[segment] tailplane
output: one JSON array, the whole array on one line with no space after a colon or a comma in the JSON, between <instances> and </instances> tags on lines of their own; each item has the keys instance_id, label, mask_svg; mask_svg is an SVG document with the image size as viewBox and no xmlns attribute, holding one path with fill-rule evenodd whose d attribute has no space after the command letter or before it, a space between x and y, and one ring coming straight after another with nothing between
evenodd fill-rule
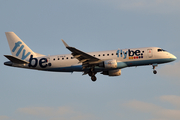
<instances>
[{"instance_id":1,"label":"tailplane","mask_svg":"<svg viewBox=\"0 0 180 120\"><path fill-rule=\"evenodd\" d=\"M18 36L13 32L5 32L8 42L11 52L12 56L16 57L14 58L20 58L18 59L24 60L31 57L29 56L32 55L35 57L44 56L44 55L33 52Z\"/></svg>"},{"instance_id":2,"label":"tailplane","mask_svg":"<svg viewBox=\"0 0 180 120\"><path fill-rule=\"evenodd\" d=\"M29 62L22 60L14 56L8 55L3 55L13 63L22 64L28 64Z\"/></svg>"}]
</instances>

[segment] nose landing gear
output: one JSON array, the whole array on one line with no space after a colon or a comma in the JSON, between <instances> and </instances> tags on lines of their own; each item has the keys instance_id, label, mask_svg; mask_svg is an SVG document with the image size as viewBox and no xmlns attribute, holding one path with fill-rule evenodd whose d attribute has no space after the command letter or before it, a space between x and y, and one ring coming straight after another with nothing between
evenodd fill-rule
<instances>
[{"instance_id":1,"label":"nose landing gear","mask_svg":"<svg viewBox=\"0 0 180 120\"><path fill-rule=\"evenodd\" d=\"M154 69L159 65L157 64L152 64L153 68L153 73L156 74L157 74L157 71Z\"/></svg>"},{"instance_id":2,"label":"nose landing gear","mask_svg":"<svg viewBox=\"0 0 180 120\"><path fill-rule=\"evenodd\" d=\"M152 73L157 74L157 71L155 70L152 71L154 72Z\"/></svg>"}]
</instances>

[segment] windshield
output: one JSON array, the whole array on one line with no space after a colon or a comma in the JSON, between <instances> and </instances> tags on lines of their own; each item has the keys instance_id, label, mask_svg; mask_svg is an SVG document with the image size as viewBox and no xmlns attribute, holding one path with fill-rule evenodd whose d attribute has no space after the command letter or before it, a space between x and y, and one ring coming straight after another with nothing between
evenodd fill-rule
<instances>
[{"instance_id":1,"label":"windshield","mask_svg":"<svg viewBox=\"0 0 180 120\"><path fill-rule=\"evenodd\" d=\"M157 49L158 52L162 52L167 51L162 49Z\"/></svg>"}]
</instances>

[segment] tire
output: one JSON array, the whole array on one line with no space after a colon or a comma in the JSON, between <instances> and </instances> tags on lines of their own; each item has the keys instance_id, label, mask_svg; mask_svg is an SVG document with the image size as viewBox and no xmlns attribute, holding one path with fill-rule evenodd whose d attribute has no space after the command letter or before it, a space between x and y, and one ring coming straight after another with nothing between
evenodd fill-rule
<instances>
[{"instance_id":1,"label":"tire","mask_svg":"<svg viewBox=\"0 0 180 120\"><path fill-rule=\"evenodd\" d=\"M91 76L91 79L94 83L97 79L96 76Z\"/></svg>"},{"instance_id":2,"label":"tire","mask_svg":"<svg viewBox=\"0 0 180 120\"><path fill-rule=\"evenodd\" d=\"M152 72L155 74L157 74L157 71L155 70Z\"/></svg>"}]
</instances>

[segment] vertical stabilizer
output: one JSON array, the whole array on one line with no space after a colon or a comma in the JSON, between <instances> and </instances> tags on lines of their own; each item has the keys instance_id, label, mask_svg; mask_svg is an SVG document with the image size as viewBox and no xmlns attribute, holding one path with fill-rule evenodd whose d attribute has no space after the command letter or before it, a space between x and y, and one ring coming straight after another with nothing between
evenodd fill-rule
<instances>
[{"instance_id":1,"label":"vertical stabilizer","mask_svg":"<svg viewBox=\"0 0 180 120\"><path fill-rule=\"evenodd\" d=\"M10 49L12 55L17 57L18 58L22 60L26 59L30 57L30 55L32 55L36 56L36 53L33 52L20 38L13 32L5 32L8 42Z\"/></svg>"}]
</instances>

